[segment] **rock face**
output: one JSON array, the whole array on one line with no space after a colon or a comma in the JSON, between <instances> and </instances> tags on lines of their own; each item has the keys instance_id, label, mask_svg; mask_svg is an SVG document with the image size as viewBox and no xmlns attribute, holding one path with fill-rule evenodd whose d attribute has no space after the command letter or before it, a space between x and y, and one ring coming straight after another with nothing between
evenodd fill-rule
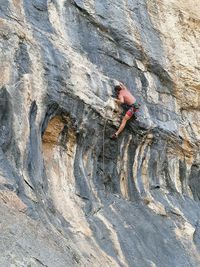
<instances>
[{"instance_id":1,"label":"rock face","mask_svg":"<svg viewBox=\"0 0 200 267\"><path fill-rule=\"evenodd\" d=\"M196 0L191 1L181 0L139 0L116 1L80 0L18 0L0 2L0 71L0 143L0 225L1 229L0 266L50 266L54 267L75 266L112 266L165 267L200 266L200 126L200 78L199 74L200 50L200 2ZM141 108L136 120L131 120L117 141L110 141L109 136L117 129L124 113L114 102L111 96L113 87L117 81L123 81L141 103Z\"/></svg>"}]
</instances>

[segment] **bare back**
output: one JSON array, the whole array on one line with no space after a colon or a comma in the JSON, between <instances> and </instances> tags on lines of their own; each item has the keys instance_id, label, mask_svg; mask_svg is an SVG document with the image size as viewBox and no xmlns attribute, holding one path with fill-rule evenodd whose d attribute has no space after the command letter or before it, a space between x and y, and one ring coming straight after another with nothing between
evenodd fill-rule
<instances>
[{"instance_id":1,"label":"bare back","mask_svg":"<svg viewBox=\"0 0 200 267\"><path fill-rule=\"evenodd\" d=\"M125 104L132 105L134 102L135 104L136 99L135 98L130 92L128 89L123 89L121 90L120 90L118 98L123 97L124 101Z\"/></svg>"}]
</instances>

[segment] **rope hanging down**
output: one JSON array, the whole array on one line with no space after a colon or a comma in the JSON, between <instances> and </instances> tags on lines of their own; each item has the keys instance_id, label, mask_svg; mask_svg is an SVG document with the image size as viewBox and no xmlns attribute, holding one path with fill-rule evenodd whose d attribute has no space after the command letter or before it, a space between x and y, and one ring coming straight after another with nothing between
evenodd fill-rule
<instances>
[{"instance_id":1,"label":"rope hanging down","mask_svg":"<svg viewBox=\"0 0 200 267\"><path fill-rule=\"evenodd\" d=\"M107 114L108 108L111 108L111 117L113 117L114 111L114 109L113 108L109 106L109 104L112 99L111 96L106 104L105 109L105 118L103 130L103 144L102 159L102 163L103 175L104 181L106 177L105 176L105 133L107 122L109 118L108 119Z\"/></svg>"}]
</instances>

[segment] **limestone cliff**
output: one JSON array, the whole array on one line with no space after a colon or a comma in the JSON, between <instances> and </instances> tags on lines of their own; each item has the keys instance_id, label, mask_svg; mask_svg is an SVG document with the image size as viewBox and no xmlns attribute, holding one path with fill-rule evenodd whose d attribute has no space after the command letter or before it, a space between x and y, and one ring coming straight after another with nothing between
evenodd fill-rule
<instances>
[{"instance_id":1,"label":"limestone cliff","mask_svg":"<svg viewBox=\"0 0 200 267\"><path fill-rule=\"evenodd\" d=\"M1 229L0 246L0 266L46 266L50 267L81 266L100 266L173 267L200 266L200 125L200 78L199 74L200 50L200 2L196 0L145 0L100 0L0 0L0 68L1 72L0 79L0 225ZM124 112L112 101L113 87L117 81L123 81L142 104L137 120L131 120L117 141L111 141L109 137L119 125Z\"/></svg>"}]
</instances>

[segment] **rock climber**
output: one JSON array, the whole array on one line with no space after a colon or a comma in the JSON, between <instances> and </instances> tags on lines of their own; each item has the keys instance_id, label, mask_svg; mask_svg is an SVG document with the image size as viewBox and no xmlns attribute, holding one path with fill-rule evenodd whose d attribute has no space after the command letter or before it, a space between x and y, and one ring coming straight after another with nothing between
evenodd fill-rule
<instances>
[{"instance_id":1,"label":"rock climber","mask_svg":"<svg viewBox=\"0 0 200 267\"><path fill-rule=\"evenodd\" d=\"M115 86L114 91L115 89L115 95L116 97L115 102L120 105L126 105L126 109L127 111L121 123L119 129L109 138L113 139L117 139L118 135L122 132L127 122L139 109L140 104L139 104L135 98L126 87L124 84L120 83L119 85Z\"/></svg>"}]
</instances>

